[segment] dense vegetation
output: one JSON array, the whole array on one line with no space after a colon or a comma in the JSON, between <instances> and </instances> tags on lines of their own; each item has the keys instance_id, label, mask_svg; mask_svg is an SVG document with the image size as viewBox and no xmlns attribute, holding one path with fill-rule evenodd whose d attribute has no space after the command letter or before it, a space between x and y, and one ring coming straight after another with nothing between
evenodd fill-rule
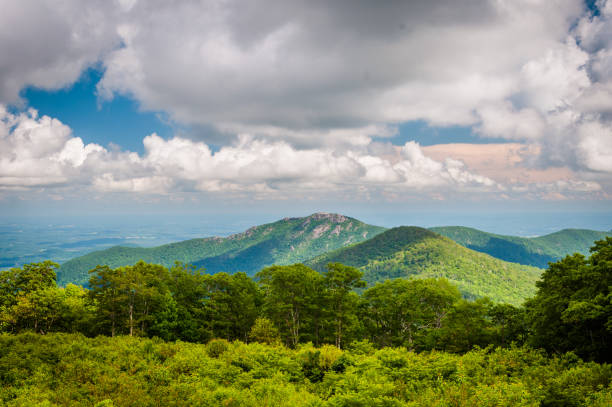
<instances>
[{"instance_id":1,"label":"dense vegetation","mask_svg":"<svg viewBox=\"0 0 612 407\"><path fill-rule=\"evenodd\" d=\"M425 229L416 227L398 227L386 231L366 241L324 254L306 263L321 273L329 262L338 262L358 268L364 273L364 279L370 284L396 278L445 278L457 285L464 296L472 299L486 297L499 302L506 302L518 305L535 292L535 283L541 273L540 269L501 261L490 256L467 249L444 237Z\"/></svg>"},{"instance_id":2,"label":"dense vegetation","mask_svg":"<svg viewBox=\"0 0 612 407\"><path fill-rule=\"evenodd\" d=\"M612 401L612 355L610 351L612 340L612 237L596 242L589 259L577 253L549 266L537 285L537 293L522 307L493 303L489 299L463 300L457 287L444 278L388 280L365 289L361 270L338 263L330 263L323 274L301 264L265 267L252 279L244 273L209 275L177 262L171 269L143 262L118 268L99 266L90 271L89 289L71 285L64 288L56 286L56 264L48 261L0 272L0 362L0 399L3 405L238 405L379 406L481 405L608 406Z\"/></svg>"},{"instance_id":3,"label":"dense vegetation","mask_svg":"<svg viewBox=\"0 0 612 407\"><path fill-rule=\"evenodd\" d=\"M107 265L113 268L133 264L140 260L170 267L177 261L193 264L197 267L206 269L208 273L243 271L250 275L272 264L285 265L307 261L331 251L370 239L384 232L385 228L365 224L355 219L336 214L319 213L303 218L288 218L272 223L254 227L244 232L224 238L217 237L187 240L151 248L128 247L118 246L77 257L64 263L58 273L58 284L63 285L69 284L88 285L88 271L98 265ZM586 254L595 240L605 237L608 233L589 230L568 229L537 238L526 238L498 235L464 227L438 227L429 229L434 232L422 236L434 237L438 234L448 237L463 246L505 261L546 268L549 262L557 261L567 254L576 252ZM456 280L449 276L468 296L475 297L486 295L496 300L512 301L518 303L533 293L532 289L537 273L533 268L528 273L529 283L515 288L501 286L492 280L490 287L481 287L488 279L476 278L475 282L461 270L479 270L480 277L504 263L496 263L486 258L467 254L447 245L437 248L452 256L458 255L458 263L449 267L457 269L460 275ZM392 253L387 253L383 264L367 265L377 270L365 275L369 282L414 274L414 267L424 260L428 264L426 276L447 276L444 272L432 268L434 264L424 259L422 253L414 253L421 259L411 260L412 266L401 265L408 253L404 251L398 258L392 259ZM376 240L367 246L369 258L381 258L381 252L387 252L395 247L395 253L404 247L396 247L387 239L386 246L377 248L381 241ZM526 270L504 265L501 270L494 273L507 283ZM319 271L324 269L325 261L316 258L313 263ZM402 244L410 237L404 232ZM412 228L420 233L426 232L419 228ZM351 264L357 268L367 264ZM514 292L506 296L507 288ZM468 284L473 291L466 290ZM512 274L506 279L504 274ZM425 245L424 250L430 249Z\"/></svg>"},{"instance_id":4,"label":"dense vegetation","mask_svg":"<svg viewBox=\"0 0 612 407\"><path fill-rule=\"evenodd\" d=\"M436 227L429 229L439 234L448 237L461 245L476 251L482 252L506 261L543 268L547 267L549 262L555 262L567 255L577 252L584 255L588 254L590 248L595 241L612 235L612 233L581 229L566 229L547 235L531 238L499 235L461 226L450 226L448 227Z\"/></svg>"},{"instance_id":5,"label":"dense vegetation","mask_svg":"<svg viewBox=\"0 0 612 407\"><path fill-rule=\"evenodd\" d=\"M98 337L91 339L78 334L26 335L0 335L0 404L9 406L228 406L466 406L609 406L612 401L612 391L609 385L612 375L612 366L583 362L571 354L549 358L540 352L523 348L475 350L462 355L435 352L418 354L402 348L375 349L367 342L356 342L344 350L329 345L318 348L308 344L292 349L283 346L215 340L205 345L127 337Z\"/></svg>"},{"instance_id":6,"label":"dense vegetation","mask_svg":"<svg viewBox=\"0 0 612 407\"><path fill-rule=\"evenodd\" d=\"M355 340L367 339L377 346L403 346L417 350L437 349L463 353L474 346L501 345L524 341L526 329L522 320L523 311L510 305L496 304L487 299L469 301L462 299L458 289L444 279L407 280L399 279L378 284L359 295L354 290L365 286L360 270L337 263L330 264L326 273L321 274L301 264L267 267L256 275L257 282L243 273L208 275L178 263L172 269L141 262L134 265L112 269L107 266L99 266L91 271L90 290L70 284L64 288L55 286L55 263L45 262L1 273L0 327L3 331L14 333L29 330L41 333L58 332L80 332L89 336L104 335L156 336L165 340L181 340L193 342L206 342L214 338L230 340L277 342L293 347L310 341L316 345L330 343L340 347Z\"/></svg>"},{"instance_id":7,"label":"dense vegetation","mask_svg":"<svg viewBox=\"0 0 612 407\"><path fill-rule=\"evenodd\" d=\"M71 283L85 286L88 282L88 271L99 265L107 265L112 268L134 264L140 260L170 267L177 261L193 264L199 267L205 267L208 273L242 271L252 275L264 267L274 264L285 265L304 261L325 252L353 243L360 242L385 230L384 228L365 224L355 219L335 214L318 213L304 218L287 218L273 223L256 226L244 232L224 238L215 237L202 239L195 239L149 248L140 248L116 246L102 251L97 251L68 261L63 264L58 275L58 284L63 285Z\"/></svg>"}]
</instances>

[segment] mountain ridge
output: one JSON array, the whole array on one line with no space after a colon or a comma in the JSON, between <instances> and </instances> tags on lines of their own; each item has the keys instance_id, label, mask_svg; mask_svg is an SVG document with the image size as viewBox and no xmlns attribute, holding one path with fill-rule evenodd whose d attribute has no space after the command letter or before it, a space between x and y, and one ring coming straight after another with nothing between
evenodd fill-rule
<instances>
[{"instance_id":1,"label":"mountain ridge","mask_svg":"<svg viewBox=\"0 0 612 407\"><path fill-rule=\"evenodd\" d=\"M433 231L449 238L461 245L470 249L481 252L506 261L543 268L547 267L549 262L555 262L569 254L577 252L585 255L589 255L589 250L593 245L594 241L610 236L612 232L568 228L545 235L534 237L523 237L503 235L487 232L472 228L461 226L445 226L429 228Z\"/></svg>"},{"instance_id":2,"label":"mountain ridge","mask_svg":"<svg viewBox=\"0 0 612 407\"><path fill-rule=\"evenodd\" d=\"M322 273L329 262L337 262L359 268L364 274L364 279L371 285L388 279L403 278L446 278L458 286L463 295L468 298L488 297L495 301L519 304L535 292L535 283L543 270L534 267L510 263L464 247L445 237L423 228L411 226L403 226L390 229L368 240L321 255L307 262L307 265Z\"/></svg>"},{"instance_id":3,"label":"mountain ridge","mask_svg":"<svg viewBox=\"0 0 612 407\"><path fill-rule=\"evenodd\" d=\"M273 222L251 227L244 231L225 237L216 236L186 240L150 248L131 248L116 246L105 250L93 252L70 260L62 264L58 273L58 283L63 284L69 283L86 284L88 279L87 271L103 263L113 268L134 263L140 260L170 266L176 261L193 264L199 267L205 267L208 273L223 271L231 272L242 271L253 274L262 267L274 264L286 264L301 262L327 251L364 240L385 230L385 228L366 224L356 219L343 215L323 212L319 212L305 217L286 218ZM207 258L213 259L205 262Z\"/></svg>"},{"instance_id":4,"label":"mountain ridge","mask_svg":"<svg viewBox=\"0 0 612 407\"><path fill-rule=\"evenodd\" d=\"M366 224L354 218L335 213L318 212L305 217L286 217L274 222L253 226L243 231L225 237L215 236L185 240L149 248L116 246L77 257L63 263L58 273L58 283L64 285L68 283L87 284L89 270L100 264L105 264L113 268L133 264L140 260L170 267L176 261L193 264L209 273L244 271L251 275L264 267L274 264L284 265L299 262L307 262L316 257L340 248L368 241L386 231L395 230ZM532 238L500 235L460 226L426 228L412 227L424 238L442 235L469 249L490 255L498 259L519 264L546 267L549 261L555 261L568 254L578 251L586 254L594 241L608 233L583 229L566 229L546 235ZM375 249L372 245L380 244L380 240L374 240L365 246L370 253ZM393 242L389 241L384 244L385 248L393 247Z\"/></svg>"}]
</instances>

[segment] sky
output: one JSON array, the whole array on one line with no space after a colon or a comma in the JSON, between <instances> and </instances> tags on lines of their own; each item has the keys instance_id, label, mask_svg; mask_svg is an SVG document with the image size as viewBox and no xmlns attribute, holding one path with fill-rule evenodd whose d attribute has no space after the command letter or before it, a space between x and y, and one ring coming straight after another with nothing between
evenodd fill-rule
<instances>
[{"instance_id":1,"label":"sky","mask_svg":"<svg viewBox=\"0 0 612 407\"><path fill-rule=\"evenodd\" d=\"M612 227L612 0L526 0L343 1L121 0L22 0L0 0L0 177L0 210L4 216L116 214L219 214L265 218L301 215L321 210L353 214L370 219L415 219L414 213L424 213L422 222L430 224L438 214L452 224L462 220L449 214L544 213L592 213L602 230Z\"/></svg>"}]
</instances>

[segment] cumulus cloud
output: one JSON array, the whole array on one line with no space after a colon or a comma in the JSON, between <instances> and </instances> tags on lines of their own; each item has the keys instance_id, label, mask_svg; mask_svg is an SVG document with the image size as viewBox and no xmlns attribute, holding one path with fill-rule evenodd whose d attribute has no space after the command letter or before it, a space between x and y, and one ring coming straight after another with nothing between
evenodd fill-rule
<instances>
[{"instance_id":1,"label":"cumulus cloud","mask_svg":"<svg viewBox=\"0 0 612 407\"><path fill-rule=\"evenodd\" d=\"M335 198L395 200L415 196L438 199L453 197L475 198L480 197L567 199L571 197L607 197L606 192L596 180L581 181L571 172L521 171L518 179L509 174L516 174L525 153L522 144L498 145L482 145L475 150L469 145L443 145L423 147L411 140L399 148L370 141L365 145L296 148L287 141L242 134L231 144L214 151L206 143L178 137L164 139L155 134L143 137L144 153L107 149L94 143L84 144L81 138L73 136L70 128L56 119L38 115L35 109L13 114L0 104L0 190L49 191L54 197L70 191L90 192L171 195L178 193L213 194L228 197L249 197L257 199L310 199L318 197Z\"/></svg>"},{"instance_id":2,"label":"cumulus cloud","mask_svg":"<svg viewBox=\"0 0 612 407\"><path fill-rule=\"evenodd\" d=\"M115 1L97 0L84 2L79 0L54 1L50 0L27 0L19 1L1 0L0 5L0 91L0 103L19 103L19 93L24 87L29 86L46 89L57 89L71 84L78 79L84 69L98 62L103 55L119 44L120 38L115 29Z\"/></svg>"},{"instance_id":3,"label":"cumulus cloud","mask_svg":"<svg viewBox=\"0 0 612 407\"><path fill-rule=\"evenodd\" d=\"M177 122L212 127L224 137L215 153L207 143L178 137L166 140L151 134L144 139L145 154L109 150L72 136L66 125L34 113L2 114L1 180L4 188L78 183L103 191L161 192L187 190L211 192L244 191L270 196L317 190L350 190L361 188L390 195L398 191L500 191L536 194L547 189L549 196L571 190L592 194L606 193L612 183L612 0L597 0L598 13L590 13L582 0L490 0L407 2L338 1L328 2L264 0L251 4L234 0L189 0L177 2L163 0L65 1L30 0L3 4L0 27L0 103L14 103L25 86L55 89L74 82L86 66L99 63L105 70L96 90L103 101L122 93L136 99L143 109L167 112ZM564 170L564 178L513 184L491 176L452 156L434 160L416 143L407 143L397 152L386 151L372 140L395 136L399 123L421 119L433 126L470 125L476 134L522 144L521 166L530 166L531 174Z\"/></svg>"},{"instance_id":4,"label":"cumulus cloud","mask_svg":"<svg viewBox=\"0 0 612 407\"><path fill-rule=\"evenodd\" d=\"M549 47L542 55L527 62L521 67L516 89L501 102L477 108L481 121L476 127L480 134L521 141L537 147L538 157L531 157L531 164L540 168L565 166L588 178L596 178L601 182L610 184L612 137L612 39L610 28L612 24L612 1L599 0L596 4L599 10L598 14L587 13L580 18L565 40Z\"/></svg>"},{"instance_id":5,"label":"cumulus cloud","mask_svg":"<svg viewBox=\"0 0 612 407\"><path fill-rule=\"evenodd\" d=\"M346 1L327 3L272 0L247 7L241 2L229 0L224 2L188 1L179 4L163 1L137 2L125 16L119 30L124 47L115 50L104 61L106 72L99 86L100 93L108 98L118 92L133 95L147 108L171 112L179 120L207 124L272 125L292 129L352 126L383 122L425 119L434 124L473 124L479 120L472 110L483 104L508 97L515 89L521 67L566 37L570 25L582 11L581 2L572 0L503 2L480 0L458 3L450 1L377 3Z\"/></svg>"},{"instance_id":6,"label":"cumulus cloud","mask_svg":"<svg viewBox=\"0 0 612 407\"><path fill-rule=\"evenodd\" d=\"M70 185L106 192L168 193L190 191L225 193L242 192L253 192L263 197L292 197L296 194L312 193L329 194L337 190L349 191L365 186L373 191L388 187L403 191L429 191L470 187L485 191L496 187L496 183L486 177L470 173L460 162L452 160L438 162L425 156L417 143L409 142L402 148L400 154L392 159L370 154L363 148L348 149L319 148L297 149L283 140L271 141L244 134L233 144L214 152L204 143L177 137L167 140L153 134L143 139L145 151L142 155L127 151L110 151L96 144L84 144L82 139L72 136L70 128L56 119L45 116L39 117L35 110L13 114L2 108L0 112L0 187L47 188Z\"/></svg>"},{"instance_id":7,"label":"cumulus cloud","mask_svg":"<svg viewBox=\"0 0 612 407\"><path fill-rule=\"evenodd\" d=\"M99 86L99 93L108 99L118 92L136 97L147 109L168 111L178 121L210 125L234 135L241 132L281 138L299 147L313 147L345 142L367 144L369 140L363 130L415 120L426 120L431 126L472 125L477 134L538 145L542 154L533 165L544 166L566 165L583 171L603 171L601 163L608 157L591 148L595 141L583 139L581 127L593 128L597 123L605 133L596 142L605 144L604 136L610 134L609 120L612 115L612 52L610 45L611 1L598 0L599 15L592 15L581 0L531 1L506 2L479 0L459 3L446 1L375 4L370 2L330 3L268 1L267 6L252 7L229 0L224 2L189 1L177 6L167 2L136 2L123 19L118 31L125 46L113 51L104 61L106 72Z\"/></svg>"},{"instance_id":8,"label":"cumulus cloud","mask_svg":"<svg viewBox=\"0 0 612 407\"><path fill-rule=\"evenodd\" d=\"M59 121L46 116L39 118L34 110L16 115L9 113L4 106L0 106L0 187L23 187L43 185L61 184L68 181L68 176L63 169L63 163L71 154L63 151L69 139L71 130Z\"/></svg>"},{"instance_id":9,"label":"cumulus cloud","mask_svg":"<svg viewBox=\"0 0 612 407\"><path fill-rule=\"evenodd\" d=\"M328 194L336 190L349 190L361 187L370 188L374 191L380 188L389 187L397 188L398 192L460 188L471 185L484 191L497 186L491 179L470 173L461 164L451 161L441 163L425 157L415 142L406 143L398 159L392 160L369 154L363 150L297 149L284 141L270 141L243 134L235 144L223 147L214 154L206 144L176 137L167 141L154 134L144 138L145 153L139 160L139 164L160 176L165 175L182 184L182 188L193 188L200 191L215 192L251 191L270 197L297 194ZM114 184L108 183L107 188L112 189ZM123 189L126 184L119 184L118 188Z\"/></svg>"}]
</instances>

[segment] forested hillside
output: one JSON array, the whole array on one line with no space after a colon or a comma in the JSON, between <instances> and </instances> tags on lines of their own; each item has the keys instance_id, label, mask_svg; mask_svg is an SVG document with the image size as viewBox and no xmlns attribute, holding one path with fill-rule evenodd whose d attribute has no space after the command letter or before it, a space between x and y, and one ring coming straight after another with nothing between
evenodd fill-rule
<instances>
[{"instance_id":1,"label":"forested hillside","mask_svg":"<svg viewBox=\"0 0 612 407\"><path fill-rule=\"evenodd\" d=\"M612 370L611 366L583 362L571 355L548 358L540 352L524 348L475 350L463 355L436 352L417 354L402 348L375 349L367 342L356 342L344 351L330 345L317 348L306 344L295 349L257 343L213 341L206 345L126 337L115 338L105 337L87 338L77 334L54 334L46 335L22 334L16 336L0 335L0 404L7 406L69 406L124 407L191 406L248 407L262 406L279 407L339 407L532 406L579 406L608 407L612 402L612 392L609 386Z\"/></svg>"},{"instance_id":2,"label":"forested hillside","mask_svg":"<svg viewBox=\"0 0 612 407\"><path fill-rule=\"evenodd\" d=\"M276 222L253 227L246 231L225 238L213 237L183 241L151 248L128 247L118 246L84 255L63 263L58 273L58 281L62 286L69 283L86 284L88 279L87 271L101 264L117 267L134 264L140 260L169 267L176 261L193 264L199 268L203 267L210 273L243 271L251 275L265 267L274 264L282 265L308 261L315 257L340 248L367 240L386 230L382 227L369 225L352 218L336 214L319 213L303 218L286 218ZM497 235L470 228L458 227L432 227L433 232L447 237L465 247L510 262L545 268L549 262L558 260L564 256L576 252L586 254L594 241L604 237L610 233L587 230L567 229L559 232L536 238ZM373 248L381 241L375 241L368 248L368 256L378 250L388 251L389 247ZM387 265L378 268L377 274L391 273L388 258ZM470 267L469 261L453 266L459 269ZM492 262L479 258L476 263L483 264ZM529 292L514 296L515 302ZM379 281L378 277L368 277L368 281ZM496 298L494 293L482 291ZM475 296L484 294L470 293Z\"/></svg>"},{"instance_id":3,"label":"forested hillside","mask_svg":"<svg viewBox=\"0 0 612 407\"><path fill-rule=\"evenodd\" d=\"M611 303L612 273L612 238L596 242L589 259L577 253L551 265L544 271L534 296L521 307L495 303L488 299L466 300L447 279L392 279L366 288L361 270L332 262L322 274L302 264L266 267L252 279L244 273L208 275L178 263L171 269L143 262L123 267L98 266L90 272L89 289L70 284L65 288L56 286L56 264L48 261L0 272L0 404L10 406L61 406L65 405L114 406L204 405L225 406L534 406L609 406L612 401ZM393 238L376 253L378 259L401 250L396 238L406 235L411 245L442 238L422 229L391 230Z\"/></svg>"},{"instance_id":4,"label":"forested hillside","mask_svg":"<svg viewBox=\"0 0 612 407\"><path fill-rule=\"evenodd\" d=\"M566 229L547 235L531 238L499 235L461 226L450 226L446 227L436 227L429 229L451 239L463 246L492 256L506 261L543 268L547 267L548 263L556 261L569 254L578 252L586 256L594 242L612 234L612 233L582 229Z\"/></svg>"},{"instance_id":5,"label":"forested hillside","mask_svg":"<svg viewBox=\"0 0 612 407\"><path fill-rule=\"evenodd\" d=\"M370 284L395 278L434 278L443 277L457 285L464 296L471 298L488 297L496 301L518 304L535 292L535 283L541 273L540 269L506 262L482 253L475 252L457 244L451 240L426 229L415 227L401 227L388 230L367 241L324 254L306 263L317 270L323 271L328 262L338 262L358 268L364 272L364 279Z\"/></svg>"},{"instance_id":6,"label":"forested hillside","mask_svg":"<svg viewBox=\"0 0 612 407\"><path fill-rule=\"evenodd\" d=\"M90 290L72 285L60 289L55 282L56 263L44 262L0 272L0 404L8 406L62 406L66 405L113 406L449 406L609 406L612 401L612 375L609 322L612 314L609 298L612 285L612 238L598 242L588 260L578 253L552 265L544 273L535 296L522 307L492 303L489 299L463 300L456 287L444 279L395 279L374 285L358 294L354 289L365 287L360 270L333 262L323 275L301 264L264 268L254 281L243 273L206 275L179 264L171 269L144 263L113 269L103 265L91 271ZM415 240L427 240L432 232L413 230L408 233Z\"/></svg>"},{"instance_id":7,"label":"forested hillside","mask_svg":"<svg viewBox=\"0 0 612 407\"><path fill-rule=\"evenodd\" d=\"M273 264L290 264L304 261L327 251L365 240L385 230L381 227L369 225L352 218L336 214L318 213L304 218L286 218L273 223L253 227L244 232L224 238L216 237L189 240L151 248L115 247L106 250L94 252L71 260L63 264L58 273L58 284L63 285L70 283L85 285L89 278L87 271L99 265L107 265L112 268L134 264L140 260L170 267L177 261L205 267L208 273L242 271L252 275L264 267Z\"/></svg>"}]
</instances>

